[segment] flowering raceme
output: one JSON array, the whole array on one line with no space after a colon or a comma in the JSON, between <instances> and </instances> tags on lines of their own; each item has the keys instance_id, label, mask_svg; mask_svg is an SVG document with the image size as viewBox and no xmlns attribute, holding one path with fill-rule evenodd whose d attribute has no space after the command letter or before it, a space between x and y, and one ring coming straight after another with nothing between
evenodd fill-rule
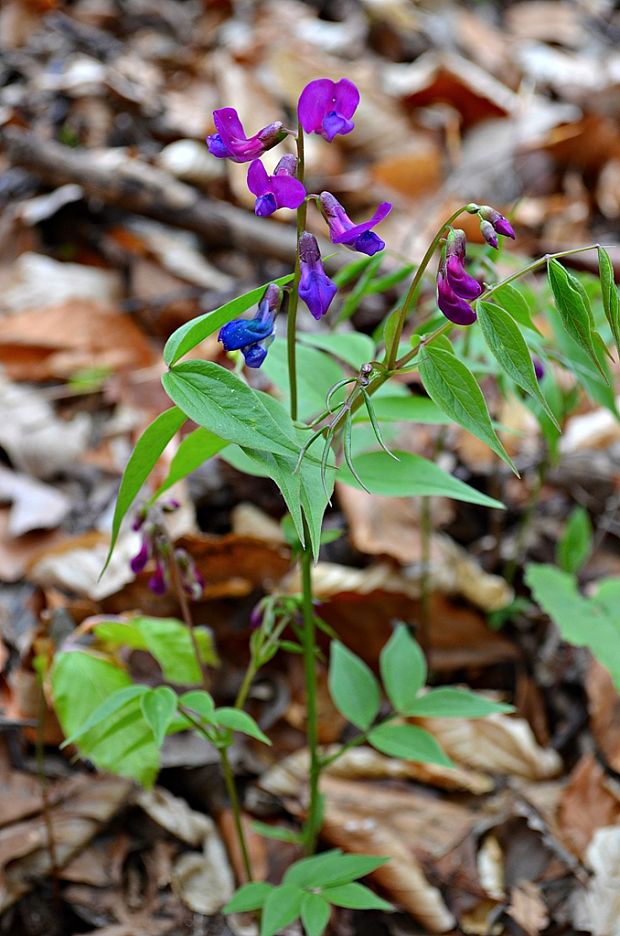
<instances>
[{"instance_id":1,"label":"flowering raceme","mask_svg":"<svg viewBox=\"0 0 620 936\"><path fill-rule=\"evenodd\" d=\"M300 125L306 133L317 133L330 143L337 134L349 134L355 125L351 119L359 103L360 95L356 86L347 79L343 78L336 82L326 78L312 80L303 90L298 101L298 116Z\"/></svg>"},{"instance_id":2,"label":"flowering raceme","mask_svg":"<svg viewBox=\"0 0 620 936\"><path fill-rule=\"evenodd\" d=\"M223 326L218 335L218 339L223 345L226 351L241 350L247 366L253 368L259 368L266 358L268 346L274 340L274 328L275 318L282 302L282 290L276 284L270 284L259 303L257 312L252 319L236 319Z\"/></svg>"},{"instance_id":3,"label":"flowering raceme","mask_svg":"<svg viewBox=\"0 0 620 936\"><path fill-rule=\"evenodd\" d=\"M282 141L288 134L281 121L277 121L270 124L251 137L247 137L236 110L232 108L222 108L213 112L213 119L216 127L217 133L207 137L207 146L211 154L218 158L228 158L237 163L244 163L255 159Z\"/></svg>"},{"instance_id":4,"label":"flowering raceme","mask_svg":"<svg viewBox=\"0 0 620 936\"><path fill-rule=\"evenodd\" d=\"M372 256L379 251L384 249L385 243L371 229L388 215L392 207L391 203L385 202L380 204L370 220L355 225L346 213L343 207L330 192L322 192L319 199L321 211L328 224L331 242L337 244L342 243L350 249Z\"/></svg>"},{"instance_id":5,"label":"flowering raceme","mask_svg":"<svg viewBox=\"0 0 620 936\"><path fill-rule=\"evenodd\" d=\"M135 575L143 571L151 560L156 564L147 584L150 590L157 595L164 595L170 587L169 565L172 560L178 571L181 586L186 593L195 600L200 598L204 589L204 581L193 560L185 549L173 547L163 521L162 514L168 514L177 510L181 504L175 500L170 500L158 505L141 508L137 513L133 525L135 531L141 530L142 534L141 546L138 552L130 561L130 568Z\"/></svg>"},{"instance_id":6,"label":"flowering raceme","mask_svg":"<svg viewBox=\"0 0 620 936\"><path fill-rule=\"evenodd\" d=\"M257 196L255 206L255 214L264 217L273 214L277 209L285 207L291 209L297 209L304 199L306 194L304 186L295 176L297 161L293 155L287 154L278 163L272 176L268 175L263 165L259 159L254 160L250 165L247 178L248 187L251 193Z\"/></svg>"}]
</instances>

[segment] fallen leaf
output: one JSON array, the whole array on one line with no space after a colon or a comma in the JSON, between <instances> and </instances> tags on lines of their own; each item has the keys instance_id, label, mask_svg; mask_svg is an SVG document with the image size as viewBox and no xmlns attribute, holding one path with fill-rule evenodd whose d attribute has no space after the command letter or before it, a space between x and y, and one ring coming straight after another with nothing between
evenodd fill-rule
<instances>
[{"instance_id":1,"label":"fallen leaf","mask_svg":"<svg viewBox=\"0 0 620 936\"><path fill-rule=\"evenodd\" d=\"M16 473L0 466L0 502L11 502L12 506L9 516L9 524L8 531L11 536L18 537L33 530L52 529L61 525L72 507L69 498L60 491L48 485L21 474Z\"/></svg>"},{"instance_id":2,"label":"fallen leaf","mask_svg":"<svg viewBox=\"0 0 620 936\"><path fill-rule=\"evenodd\" d=\"M586 931L594 936L617 936L620 932L620 825L597 829L586 852L587 863L592 872L592 877L584 893L576 895L574 918L574 923L577 929Z\"/></svg>"},{"instance_id":3,"label":"fallen leaf","mask_svg":"<svg viewBox=\"0 0 620 936\"><path fill-rule=\"evenodd\" d=\"M4 312L13 313L59 305L74 299L104 303L112 303L122 298L121 273L94 267L57 261L44 255L29 252L21 255L14 264L0 294L0 307Z\"/></svg>"},{"instance_id":4,"label":"fallen leaf","mask_svg":"<svg viewBox=\"0 0 620 936\"><path fill-rule=\"evenodd\" d=\"M589 660L586 683L591 730L598 749L607 764L616 771L620 773L620 696L615 688L608 670L594 657Z\"/></svg>"},{"instance_id":5,"label":"fallen leaf","mask_svg":"<svg viewBox=\"0 0 620 936\"><path fill-rule=\"evenodd\" d=\"M549 926L550 918L549 911L543 899L540 888L533 882L527 881L517 887L512 888L510 894L510 905L507 911L508 915L521 927L528 936L537 936Z\"/></svg>"}]
</instances>

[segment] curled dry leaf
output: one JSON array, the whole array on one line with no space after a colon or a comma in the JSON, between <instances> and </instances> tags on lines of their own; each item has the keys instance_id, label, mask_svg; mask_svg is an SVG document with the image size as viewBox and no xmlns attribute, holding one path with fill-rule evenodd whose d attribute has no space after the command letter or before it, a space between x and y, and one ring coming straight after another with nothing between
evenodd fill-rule
<instances>
[{"instance_id":1,"label":"curled dry leaf","mask_svg":"<svg viewBox=\"0 0 620 936\"><path fill-rule=\"evenodd\" d=\"M505 773L529 779L546 779L556 776L561 771L562 763L558 753L550 748L543 748L538 745L528 723L524 720L500 714L496 714L473 720L453 718L448 719L430 718L415 720L433 734L447 754L462 764L493 773Z\"/></svg>"},{"instance_id":2,"label":"curled dry leaf","mask_svg":"<svg viewBox=\"0 0 620 936\"><path fill-rule=\"evenodd\" d=\"M593 449L608 449L610 445L620 440L620 426L617 420L609 410L602 408L597 408L586 413L570 417L563 432L559 447L564 456ZM620 406L620 397L615 402Z\"/></svg>"},{"instance_id":3,"label":"curled dry leaf","mask_svg":"<svg viewBox=\"0 0 620 936\"><path fill-rule=\"evenodd\" d=\"M212 821L209 817L190 808L186 801L174 795L164 788L158 786L151 790L140 790L136 796L136 802L148 815L164 829L191 846L196 847L202 845L212 829Z\"/></svg>"},{"instance_id":4,"label":"curled dry leaf","mask_svg":"<svg viewBox=\"0 0 620 936\"><path fill-rule=\"evenodd\" d=\"M116 813L128 798L132 784L123 778L100 776L82 776L68 782L65 789L65 797L51 808L50 815L54 836L56 865L63 868ZM41 815L30 820L9 825L0 832L0 864L4 873L0 885L0 912L4 911L31 889L37 879L48 874L52 870L46 823Z\"/></svg>"},{"instance_id":5,"label":"curled dry leaf","mask_svg":"<svg viewBox=\"0 0 620 936\"><path fill-rule=\"evenodd\" d=\"M326 769L325 775L343 779L408 779L446 790L465 791L476 795L480 795L493 791L494 781L487 775L470 769L450 768L387 757L370 747L361 746L348 751ZM274 795L290 797L298 794L300 787L307 780L309 760L307 748L295 752L270 768L260 779L261 787ZM329 756L337 751L337 746L328 746L323 749L323 756Z\"/></svg>"},{"instance_id":6,"label":"curled dry leaf","mask_svg":"<svg viewBox=\"0 0 620 936\"><path fill-rule=\"evenodd\" d=\"M290 567L290 552L286 547L261 540L250 536L194 534L188 534L180 538L177 545L188 550L192 556L206 584L203 597L210 598L248 595L254 588L278 582Z\"/></svg>"},{"instance_id":7,"label":"curled dry leaf","mask_svg":"<svg viewBox=\"0 0 620 936\"><path fill-rule=\"evenodd\" d=\"M158 164L166 171L175 177L192 183L200 187L205 187L224 176L226 171L224 161L215 159L210 155L203 143L192 139L180 139L164 147L157 157Z\"/></svg>"},{"instance_id":8,"label":"curled dry leaf","mask_svg":"<svg viewBox=\"0 0 620 936\"><path fill-rule=\"evenodd\" d=\"M233 533L238 536L250 537L267 542L283 545L285 540L281 525L254 504L244 501L234 507L231 514L231 524Z\"/></svg>"}]
</instances>

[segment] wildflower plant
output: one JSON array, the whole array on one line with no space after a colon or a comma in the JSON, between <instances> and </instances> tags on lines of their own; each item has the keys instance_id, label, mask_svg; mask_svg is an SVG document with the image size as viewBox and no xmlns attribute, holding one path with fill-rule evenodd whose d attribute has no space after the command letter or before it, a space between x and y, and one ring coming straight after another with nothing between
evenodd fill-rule
<instances>
[{"instance_id":1,"label":"wildflower plant","mask_svg":"<svg viewBox=\"0 0 620 936\"><path fill-rule=\"evenodd\" d=\"M179 730L196 730L219 751L248 879L227 907L229 912L261 910L261 936L272 936L299 917L308 936L321 936L333 907L384 908L388 905L356 880L383 864L385 856L350 856L334 851L314 856L322 825L321 772L351 747L365 743L390 756L446 765L451 764L431 734L408 720L417 717L480 717L511 708L458 688L427 688L424 654L406 626L398 625L380 657L380 678L323 623L313 597L312 570L324 538L323 519L337 479L378 495L447 496L497 509L503 505L416 454L390 451L383 436L393 421L454 422L482 440L510 470L517 471L498 436L478 376L493 373L502 392L523 394L539 419L549 446L558 438L565 411L550 365L568 367L595 397L615 407L606 357L609 339L620 342L618 297L608 253L597 244L582 249L598 249L600 285L590 292L558 260L579 250L569 250L537 259L498 281L492 259L504 238L515 239L513 225L492 206L467 203L442 222L419 265L379 274L385 243L375 230L392 210L382 202L367 221L354 221L331 192L307 192L304 157L305 134L317 134L328 142L353 131L360 94L351 80L319 78L305 87L298 101L296 129L277 121L249 136L231 106L214 111L215 133L206 140L213 157L248 164L248 188L256 197L255 214L266 217L284 207L296 210L297 244L295 270L186 323L172 334L165 345L163 386L173 405L154 420L137 443L123 476L113 521L111 554L120 528L162 451L189 419L198 425L179 444L166 479L137 517L142 543L131 565L134 573L150 568L150 585L158 594L175 585L184 620L169 625L174 636L165 653L142 617L98 622L93 630L99 652L121 645L147 647L162 664L162 686L138 686L111 656L104 680L101 656L86 663L88 647L58 653L51 676L56 705L69 742L97 765L153 783L164 737ZM264 598L248 625L250 663L234 706L218 708L209 691L208 668L218 662L210 636L193 627L190 603L202 596L203 582L189 554L177 550L165 530L163 493L217 453L245 472L273 479L288 508L287 532L300 570L300 594ZM300 653L304 660L309 766L306 818L299 833L281 832L301 843L308 857L289 868L279 886L254 881L227 751L237 731L267 745L271 742L243 707L256 674L278 652ZM408 276L411 282L374 337L354 333L298 334L299 299L313 318L349 319L363 294L394 288ZM329 686L334 704L355 729L350 741L326 755L318 744L316 629L330 637ZM553 306L544 304L556 338L547 343L532 320L531 294L517 282L546 265ZM323 219L328 240L360 255L354 262L330 277L316 235L308 229L308 210L314 211L313 232ZM245 367L185 357L212 334L217 334L223 351L242 356ZM477 215L485 247L468 252L466 234L456 223L463 214ZM428 398L389 391L391 379L416 372ZM76 707L70 681L87 665L89 684L99 689ZM262 163L263 154L288 139L295 142L296 154L284 154L271 175ZM252 371L263 367L280 397L253 387ZM425 281L436 258L433 309L424 317ZM287 314L286 341L277 338L278 319ZM337 311L340 289L355 283ZM141 770L136 753L142 751L149 768ZM368 427L375 438L368 452Z\"/></svg>"}]
</instances>

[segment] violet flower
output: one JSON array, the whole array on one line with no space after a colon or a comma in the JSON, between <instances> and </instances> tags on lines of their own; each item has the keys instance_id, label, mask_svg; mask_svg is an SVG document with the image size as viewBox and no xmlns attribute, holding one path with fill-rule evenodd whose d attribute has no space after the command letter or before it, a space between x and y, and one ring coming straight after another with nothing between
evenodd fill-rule
<instances>
[{"instance_id":1,"label":"violet flower","mask_svg":"<svg viewBox=\"0 0 620 936\"><path fill-rule=\"evenodd\" d=\"M299 243L299 252L301 271L299 286L299 296L303 299L314 318L318 320L326 313L337 291L337 286L327 275L324 270L318 245L315 237L307 232L302 232Z\"/></svg>"},{"instance_id":2,"label":"violet flower","mask_svg":"<svg viewBox=\"0 0 620 936\"><path fill-rule=\"evenodd\" d=\"M476 279L466 272L463 261L458 257L454 255L447 257L445 267L445 277L451 288L459 297L470 300L476 299L482 293L483 289L481 285Z\"/></svg>"},{"instance_id":3,"label":"violet flower","mask_svg":"<svg viewBox=\"0 0 620 936\"><path fill-rule=\"evenodd\" d=\"M491 223L486 220L482 220L480 224L480 230L485 241L492 247L498 249L499 241L495 229Z\"/></svg>"},{"instance_id":4,"label":"violet flower","mask_svg":"<svg viewBox=\"0 0 620 936\"><path fill-rule=\"evenodd\" d=\"M298 117L301 126L306 133L317 133L330 143L337 134L349 134L355 125L351 119L359 103L360 95L358 89L350 80L343 78L336 82L326 78L312 80L303 90L298 101Z\"/></svg>"},{"instance_id":5,"label":"violet flower","mask_svg":"<svg viewBox=\"0 0 620 936\"><path fill-rule=\"evenodd\" d=\"M514 230L508 220L495 209L490 206L481 206L478 213L481 219L490 223L495 232L513 239L516 237Z\"/></svg>"},{"instance_id":6,"label":"violet flower","mask_svg":"<svg viewBox=\"0 0 620 936\"><path fill-rule=\"evenodd\" d=\"M437 303L441 311L450 321L463 326L473 324L477 318L477 314L468 302L453 290L444 273L440 271L437 277Z\"/></svg>"},{"instance_id":7,"label":"violet flower","mask_svg":"<svg viewBox=\"0 0 620 936\"><path fill-rule=\"evenodd\" d=\"M545 367L542 361L536 355L532 355L532 363L534 368L535 376L539 382L544 378L545 372Z\"/></svg>"},{"instance_id":8,"label":"violet flower","mask_svg":"<svg viewBox=\"0 0 620 936\"><path fill-rule=\"evenodd\" d=\"M159 596L164 595L168 589L169 585L167 571L164 563L162 559L158 557L155 570L148 582L149 589Z\"/></svg>"},{"instance_id":9,"label":"violet flower","mask_svg":"<svg viewBox=\"0 0 620 936\"><path fill-rule=\"evenodd\" d=\"M277 121L265 127L252 136L247 137L236 110L232 108L224 108L213 111L213 117L217 133L208 136L206 141L209 152L217 158L228 158L237 163L244 163L255 159L280 142L286 137L288 132L284 127L281 121Z\"/></svg>"},{"instance_id":10,"label":"violet flower","mask_svg":"<svg viewBox=\"0 0 620 936\"><path fill-rule=\"evenodd\" d=\"M297 161L293 155L286 155L279 162L273 174L269 176L259 158L251 162L246 180L251 193L257 196L254 210L256 215L264 217L271 215L278 209L284 207L292 209L298 208L304 200L306 193L304 186L295 176L296 165Z\"/></svg>"},{"instance_id":11,"label":"violet flower","mask_svg":"<svg viewBox=\"0 0 620 936\"><path fill-rule=\"evenodd\" d=\"M219 333L218 338L222 343L226 351L241 350L248 367L257 368L261 366L267 354L267 350L274 337L274 322L282 300L282 290L274 284L270 283L258 305L258 309L253 319L236 319L223 326Z\"/></svg>"},{"instance_id":12,"label":"violet flower","mask_svg":"<svg viewBox=\"0 0 620 936\"><path fill-rule=\"evenodd\" d=\"M371 256L385 248L385 242L378 237L371 229L388 215L392 207L391 203L385 202L380 204L370 220L355 225L346 213L343 207L330 192L322 192L319 199L320 209L329 227L330 238L332 242L337 244L341 243L351 249Z\"/></svg>"}]
</instances>

